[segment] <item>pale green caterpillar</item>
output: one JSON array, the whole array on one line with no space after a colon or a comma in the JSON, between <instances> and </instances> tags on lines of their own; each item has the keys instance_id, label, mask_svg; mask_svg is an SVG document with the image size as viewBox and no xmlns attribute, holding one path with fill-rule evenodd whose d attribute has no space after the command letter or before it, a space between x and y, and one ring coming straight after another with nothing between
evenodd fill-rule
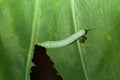
<instances>
[{"instance_id":1,"label":"pale green caterpillar","mask_svg":"<svg viewBox=\"0 0 120 80\"><path fill-rule=\"evenodd\" d=\"M67 38L63 40L57 41L49 41L43 42L36 44L39 46L41 46L45 48L56 48L63 47L69 45L78 39L85 36L86 34L89 30L87 30L83 29L79 31Z\"/></svg>"}]
</instances>

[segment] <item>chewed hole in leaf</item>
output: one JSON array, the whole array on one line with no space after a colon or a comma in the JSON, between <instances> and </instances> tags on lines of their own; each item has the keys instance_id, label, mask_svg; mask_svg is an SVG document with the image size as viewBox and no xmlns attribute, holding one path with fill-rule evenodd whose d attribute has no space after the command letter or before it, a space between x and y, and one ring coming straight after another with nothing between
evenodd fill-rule
<instances>
[{"instance_id":1,"label":"chewed hole in leaf","mask_svg":"<svg viewBox=\"0 0 120 80\"><path fill-rule=\"evenodd\" d=\"M32 62L37 66L33 66L31 69L30 77L31 79L29 80L62 80L62 77L61 76L56 73L58 73L53 66L54 64L50 59L48 55L47 57L46 50L46 49L42 47L35 45L35 48L33 57Z\"/></svg>"}]
</instances>

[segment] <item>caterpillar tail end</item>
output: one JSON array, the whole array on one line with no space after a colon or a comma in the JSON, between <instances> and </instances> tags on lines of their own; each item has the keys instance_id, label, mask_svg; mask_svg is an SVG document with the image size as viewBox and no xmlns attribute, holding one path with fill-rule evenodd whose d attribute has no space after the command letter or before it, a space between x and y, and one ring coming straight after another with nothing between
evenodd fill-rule
<instances>
[{"instance_id":1,"label":"caterpillar tail end","mask_svg":"<svg viewBox=\"0 0 120 80\"><path fill-rule=\"evenodd\" d=\"M38 46L41 46L41 43L37 43Z\"/></svg>"},{"instance_id":2,"label":"caterpillar tail end","mask_svg":"<svg viewBox=\"0 0 120 80\"><path fill-rule=\"evenodd\" d=\"M40 42L36 44L39 46L46 48L50 48L49 44L50 46L49 41L44 42L40 43Z\"/></svg>"}]
</instances>

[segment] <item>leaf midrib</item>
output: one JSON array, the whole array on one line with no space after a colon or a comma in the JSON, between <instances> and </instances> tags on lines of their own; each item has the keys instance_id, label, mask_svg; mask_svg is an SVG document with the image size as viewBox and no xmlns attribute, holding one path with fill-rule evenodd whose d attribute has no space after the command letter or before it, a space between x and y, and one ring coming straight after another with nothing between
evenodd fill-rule
<instances>
[{"instance_id":1,"label":"leaf midrib","mask_svg":"<svg viewBox=\"0 0 120 80\"><path fill-rule=\"evenodd\" d=\"M31 62L32 64L31 60L32 62L33 50L36 39L36 34L37 22L38 18L39 14L38 16L39 10L39 0L36 0L35 3L34 13L32 27L32 31L30 45L28 55L27 63L26 67L25 76L25 80L28 80L29 78L29 74L31 66Z\"/></svg>"},{"instance_id":2,"label":"leaf midrib","mask_svg":"<svg viewBox=\"0 0 120 80\"><path fill-rule=\"evenodd\" d=\"M79 50L79 54L81 61L84 72L86 80L89 80L88 73L86 69L85 61L82 53L82 49L80 44L78 40L77 43L77 45ZM71 0L71 4L72 14L73 20L75 31L76 33L78 30L78 26L76 13L75 6L75 0Z\"/></svg>"}]
</instances>

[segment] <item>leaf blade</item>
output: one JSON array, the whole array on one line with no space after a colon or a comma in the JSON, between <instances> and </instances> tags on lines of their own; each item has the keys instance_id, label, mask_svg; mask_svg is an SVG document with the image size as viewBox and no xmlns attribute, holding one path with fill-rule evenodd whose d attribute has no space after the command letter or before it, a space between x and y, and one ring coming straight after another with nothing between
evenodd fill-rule
<instances>
[{"instance_id":1,"label":"leaf blade","mask_svg":"<svg viewBox=\"0 0 120 80\"><path fill-rule=\"evenodd\" d=\"M119 23L118 24L119 20L118 14L120 10L119 7L120 2L117 0L112 1L112 0L109 1L105 0L96 1L94 0L86 0L84 1L80 0L76 0L76 4L77 12L76 11L77 20L74 22L77 22L78 28L75 29L79 29L78 30L82 28L88 28L88 29L96 27L96 29L92 31L90 31L87 35L88 39L85 44L83 44L81 45L82 49L82 54L84 59L84 63L86 66L86 71L88 75L88 79L91 80L105 80L107 79L112 80L116 79L119 80L119 77L114 77L118 73L117 70L119 70L118 67L116 67L112 66L113 61L116 61L116 64L113 65L119 66L117 60L119 61L119 59L114 60L115 56L112 58L112 54L113 55L115 51L112 51L111 44L114 49L119 51L119 48L117 44L119 43L119 37L117 36L115 36L116 35L118 34L119 30L115 31L118 27ZM39 41L54 40L58 40L63 39L68 35L75 31L73 19L72 17L72 13L69 11L71 10L70 1L66 2L67 8L65 11L64 9L65 15L62 11L62 7L66 8L64 5L65 1L61 1L62 5L61 7L60 1L56 2L56 4L54 4L54 2L53 0L54 7L49 5L50 8L49 9L44 9L43 13L47 14L41 17L47 16L47 21L46 19L47 25L41 20L42 25L41 28L40 34L41 38L39 38ZM76 43L74 43L74 44L68 47L64 47L64 50L63 48L54 50L47 50L48 54L55 63L55 66L56 68L65 80L77 80L80 78L79 76L81 75L81 80L86 80L85 77L85 73L84 75L81 73L84 73L81 65L81 61L80 58L77 57L80 56L76 53L81 53L77 51L79 51ZM114 35L114 38L116 38L115 42L111 43L108 42L113 40L112 39L113 36L109 36L114 34ZM107 53L108 51L111 55L112 61L111 60L107 58ZM46 29L46 33L43 35L47 37L42 37L42 32L43 34L44 32L41 31ZM76 70L76 68L78 68L76 61L79 61L77 62L79 65L80 69ZM45 28L42 27L43 25L47 26L50 26L46 28L48 29L48 30L44 27ZM50 12L48 16L47 11L51 11ZM115 45L117 45L117 49L115 49ZM77 74L76 76L71 74ZM63 15L59 17L58 18L59 15ZM61 23L63 23L63 24L61 27ZM101 51L106 51L105 53ZM107 67L108 65L109 69L107 69ZM112 28L115 27L115 30ZM69 18L65 18L68 17L69 14ZM107 48L104 46L108 46ZM114 71L113 69L112 69L110 68L114 68ZM99 74L99 70L101 70L100 72ZM113 72L115 75L113 76ZM115 70L115 68L116 68L118 69ZM51 0L51 4L52 2L52 0ZM64 19L64 20L62 19L63 17ZM54 5L56 5L57 3L57 6ZM60 6L61 8L58 7ZM109 50L110 47L110 52ZM70 60L72 59L73 61ZM108 72L109 74L106 73ZM108 64L109 62L109 66ZM73 67L74 65L74 69Z\"/></svg>"},{"instance_id":2,"label":"leaf blade","mask_svg":"<svg viewBox=\"0 0 120 80\"><path fill-rule=\"evenodd\" d=\"M0 80L25 80L26 77L29 77L29 71L30 71L29 69L27 75L26 72L26 68L28 53L29 49L30 41L32 26L31 27L33 18L34 11L33 13L34 7L34 1L19 0L15 0L9 1L11 0L4 0L6 1L1 0L0 3L0 26L0 52L1 56L0 57ZM28 76L25 76L26 75Z\"/></svg>"}]
</instances>

